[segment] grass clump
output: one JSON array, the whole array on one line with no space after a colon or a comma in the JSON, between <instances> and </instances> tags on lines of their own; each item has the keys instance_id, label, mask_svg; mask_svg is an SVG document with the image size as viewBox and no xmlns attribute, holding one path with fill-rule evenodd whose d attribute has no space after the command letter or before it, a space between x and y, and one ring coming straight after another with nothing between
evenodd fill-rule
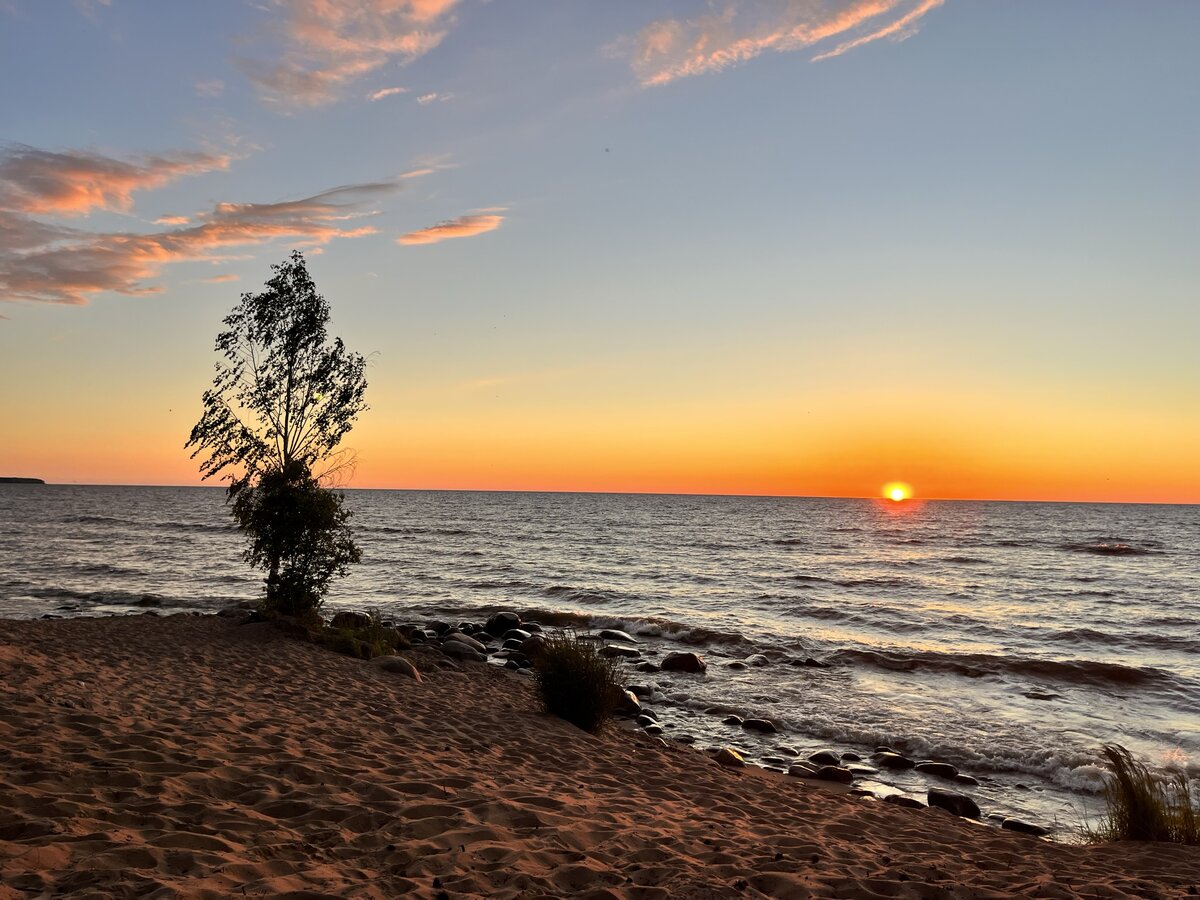
<instances>
[{"instance_id":1,"label":"grass clump","mask_svg":"<svg viewBox=\"0 0 1200 900\"><path fill-rule=\"evenodd\" d=\"M610 660L600 655L599 649L594 643L581 640L573 633L562 632L548 635L534 662L536 683L546 710L591 733L600 731L613 716L619 702L622 689L615 666Z\"/></svg>"},{"instance_id":2,"label":"grass clump","mask_svg":"<svg viewBox=\"0 0 1200 900\"><path fill-rule=\"evenodd\" d=\"M1197 825L1197 810L1187 775L1179 770L1168 777L1156 776L1126 748L1118 744L1106 744L1101 749L1111 769L1111 776L1105 785L1106 813L1098 829L1091 831L1090 836L1095 840L1128 840L1159 841L1193 845L1200 844L1200 832Z\"/></svg>"},{"instance_id":3,"label":"grass clump","mask_svg":"<svg viewBox=\"0 0 1200 900\"><path fill-rule=\"evenodd\" d=\"M368 660L380 656L391 655L400 650L409 648L410 644L405 635L397 629L384 625L379 611L372 609L367 612L368 624L358 627L334 627L325 621L313 610L302 616L267 615L279 625L309 641L337 653Z\"/></svg>"}]
</instances>

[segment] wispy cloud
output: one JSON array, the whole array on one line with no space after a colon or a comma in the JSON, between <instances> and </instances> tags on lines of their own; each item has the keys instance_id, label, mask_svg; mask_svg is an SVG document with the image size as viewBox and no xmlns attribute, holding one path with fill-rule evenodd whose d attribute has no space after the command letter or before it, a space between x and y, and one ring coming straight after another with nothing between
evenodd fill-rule
<instances>
[{"instance_id":1,"label":"wispy cloud","mask_svg":"<svg viewBox=\"0 0 1200 900\"><path fill-rule=\"evenodd\" d=\"M843 43L813 58L818 60L836 56L867 43L887 37L902 39L916 32L917 21L933 9L943 4L944 0L835 0L828 2L804 0L732 0L719 11L688 20L664 19L655 21L630 40L617 43L615 51L629 56L632 68L644 86L660 85L683 77L720 71L768 52L787 52L806 49L840 38Z\"/></svg>"},{"instance_id":2,"label":"wispy cloud","mask_svg":"<svg viewBox=\"0 0 1200 900\"><path fill-rule=\"evenodd\" d=\"M403 87L389 87L381 89L375 91L369 95L369 100L374 102L391 96L408 93L410 89Z\"/></svg>"},{"instance_id":3,"label":"wispy cloud","mask_svg":"<svg viewBox=\"0 0 1200 900\"><path fill-rule=\"evenodd\" d=\"M487 214L468 214L422 229L408 233L397 238L397 243L404 245L418 245L433 244L449 239L471 237L495 230L504 222L504 216L497 214L504 208L491 208Z\"/></svg>"},{"instance_id":4,"label":"wispy cloud","mask_svg":"<svg viewBox=\"0 0 1200 900\"><path fill-rule=\"evenodd\" d=\"M230 273L225 273L203 279L201 280L205 283L215 284L232 282L240 279L240 276Z\"/></svg>"},{"instance_id":5,"label":"wispy cloud","mask_svg":"<svg viewBox=\"0 0 1200 900\"><path fill-rule=\"evenodd\" d=\"M0 150L0 206L8 210L34 215L50 214L72 216L85 215L96 208L126 212L132 208L134 192L159 188L179 178L227 168L233 158L229 155L192 152L179 152L138 158L131 161L120 160L90 151L73 150L62 152L53 152L16 144Z\"/></svg>"},{"instance_id":6,"label":"wispy cloud","mask_svg":"<svg viewBox=\"0 0 1200 900\"><path fill-rule=\"evenodd\" d=\"M0 156L0 294L2 300L84 305L93 294L109 291L130 295L157 293L163 288L152 282L167 264L200 260L219 261L231 251L282 239L302 247L318 247L338 238L353 238L375 233L375 228L352 221L373 213L366 204L398 188L395 181L340 186L302 199L271 203L219 203L208 212L185 221L187 226L145 233L86 231L33 218L47 213L70 217L95 208L127 210L131 191L162 185L164 166L131 163L79 152L50 154L22 146ZM188 164L198 171L208 170L187 155ZM98 178L96 173L118 173L115 179ZM46 164L51 159L67 160L60 166ZM81 156L88 165L76 165Z\"/></svg>"},{"instance_id":7,"label":"wispy cloud","mask_svg":"<svg viewBox=\"0 0 1200 900\"><path fill-rule=\"evenodd\" d=\"M453 98L454 95L448 93L430 92L417 97L417 103L421 105L427 105L436 102L445 102Z\"/></svg>"},{"instance_id":8,"label":"wispy cloud","mask_svg":"<svg viewBox=\"0 0 1200 900\"><path fill-rule=\"evenodd\" d=\"M258 87L266 101L289 106L316 106L337 100L345 87L390 62L407 63L429 52L442 41L452 23L452 9L459 0L361 0L352 4L329 0L271 0L283 19L274 32L276 52L270 61L241 59L238 64Z\"/></svg>"},{"instance_id":9,"label":"wispy cloud","mask_svg":"<svg viewBox=\"0 0 1200 900\"><path fill-rule=\"evenodd\" d=\"M194 88L197 95L201 97L219 97L224 93L225 87L224 81L219 79L213 79L200 81L195 83Z\"/></svg>"},{"instance_id":10,"label":"wispy cloud","mask_svg":"<svg viewBox=\"0 0 1200 900\"><path fill-rule=\"evenodd\" d=\"M169 215L165 215L155 219L155 224L170 226L177 226L190 224L190 218L186 216Z\"/></svg>"}]
</instances>

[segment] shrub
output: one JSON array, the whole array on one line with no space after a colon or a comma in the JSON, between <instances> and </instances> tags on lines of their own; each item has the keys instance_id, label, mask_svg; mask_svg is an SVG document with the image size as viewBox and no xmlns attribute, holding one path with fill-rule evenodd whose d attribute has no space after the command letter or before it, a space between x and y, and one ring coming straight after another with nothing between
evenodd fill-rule
<instances>
[{"instance_id":1,"label":"shrub","mask_svg":"<svg viewBox=\"0 0 1200 900\"><path fill-rule=\"evenodd\" d=\"M397 629L385 626L377 610L369 610L368 615L370 621L367 625L359 628L343 627L333 628L312 611L302 616L291 616L267 613L278 624L289 630L295 629L299 632L299 636L332 651L362 659L371 659L379 656L390 655L396 651L409 648L410 644L405 635Z\"/></svg>"},{"instance_id":2,"label":"shrub","mask_svg":"<svg viewBox=\"0 0 1200 900\"><path fill-rule=\"evenodd\" d=\"M556 633L548 636L534 663L536 682L546 711L564 719L591 733L601 730L611 718L618 704L622 690L616 668L610 660L601 656L595 644L580 640L574 633Z\"/></svg>"},{"instance_id":3,"label":"shrub","mask_svg":"<svg viewBox=\"0 0 1200 900\"><path fill-rule=\"evenodd\" d=\"M1091 833L1092 839L1161 841L1188 844L1200 844L1200 833L1197 828L1197 813L1188 779L1182 771L1165 778L1154 775L1122 745L1109 744L1101 748L1113 772L1105 787L1106 813L1099 828Z\"/></svg>"}]
</instances>

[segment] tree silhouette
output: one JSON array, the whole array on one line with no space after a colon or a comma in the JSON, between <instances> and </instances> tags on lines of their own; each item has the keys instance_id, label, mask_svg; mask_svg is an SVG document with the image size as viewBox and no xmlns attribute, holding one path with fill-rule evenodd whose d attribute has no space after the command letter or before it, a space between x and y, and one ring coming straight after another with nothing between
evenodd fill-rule
<instances>
[{"instance_id":1,"label":"tree silhouette","mask_svg":"<svg viewBox=\"0 0 1200 900\"><path fill-rule=\"evenodd\" d=\"M365 359L345 349L341 339L328 340L329 304L317 291L300 252L293 251L259 293L243 293L239 305L222 321L227 329L218 335L215 348L222 356L211 388L203 394L203 413L184 447L193 447L192 459L206 453L199 466L203 479L225 473L232 514L250 541L244 556L251 565L267 570L266 597L268 607L284 614L301 615L318 607L332 577L346 574L348 564L361 558L347 525L350 513L342 507L344 496L320 485L346 464L346 455L335 450L366 406Z\"/></svg>"}]
</instances>

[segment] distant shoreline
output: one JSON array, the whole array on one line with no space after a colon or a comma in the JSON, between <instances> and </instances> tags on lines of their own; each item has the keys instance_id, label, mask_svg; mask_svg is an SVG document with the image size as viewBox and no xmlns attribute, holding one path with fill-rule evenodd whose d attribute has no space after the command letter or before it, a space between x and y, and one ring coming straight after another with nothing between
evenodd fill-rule
<instances>
[{"instance_id":1,"label":"distant shoreline","mask_svg":"<svg viewBox=\"0 0 1200 900\"><path fill-rule=\"evenodd\" d=\"M47 483L43 480L38 478L22 477L0 477L0 484L36 484L43 485Z\"/></svg>"}]
</instances>

